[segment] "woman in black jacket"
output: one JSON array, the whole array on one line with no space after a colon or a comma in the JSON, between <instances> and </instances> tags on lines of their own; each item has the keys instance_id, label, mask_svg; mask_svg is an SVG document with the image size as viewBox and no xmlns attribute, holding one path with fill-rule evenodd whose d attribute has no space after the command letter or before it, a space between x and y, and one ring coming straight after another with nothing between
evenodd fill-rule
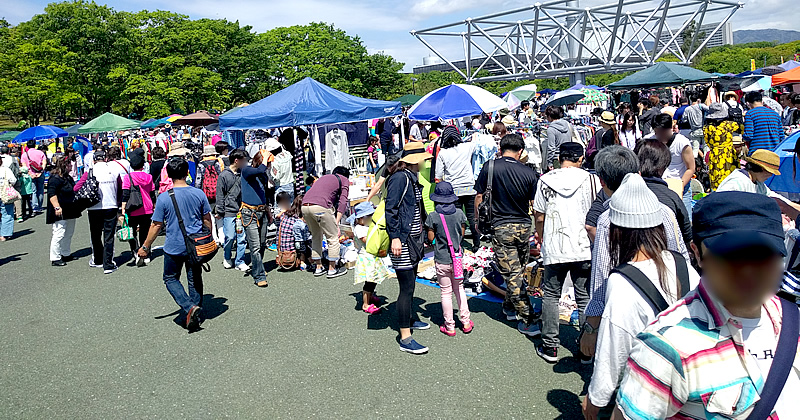
<instances>
[{"instance_id":1,"label":"woman in black jacket","mask_svg":"<svg viewBox=\"0 0 800 420\"><path fill-rule=\"evenodd\" d=\"M423 248L423 233L422 226L425 216L422 201L422 188L418 181L419 163L432 158L431 154L427 153L423 144L418 142L410 142L404 147L401 159L389 168L390 175L387 181L386 210L386 220L387 232L390 239L390 257L398 279L400 291L397 302L400 334L400 350L415 354L427 353L428 349L418 343L411 337L411 329L430 329L429 324L419 321L412 321L411 310L418 264L422 258Z\"/></svg>"},{"instance_id":2,"label":"woman in black jacket","mask_svg":"<svg viewBox=\"0 0 800 420\"><path fill-rule=\"evenodd\" d=\"M53 224L50 248L50 258L52 266L63 266L72 259L70 247L75 225L75 219L81 216L81 207L76 201L74 192L77 188L74 179L69 175L70 161L66 156L59 156L55 158L48 182L47 193L49 204L47 207L46 224Z\"/></svg>"}]
</instances>

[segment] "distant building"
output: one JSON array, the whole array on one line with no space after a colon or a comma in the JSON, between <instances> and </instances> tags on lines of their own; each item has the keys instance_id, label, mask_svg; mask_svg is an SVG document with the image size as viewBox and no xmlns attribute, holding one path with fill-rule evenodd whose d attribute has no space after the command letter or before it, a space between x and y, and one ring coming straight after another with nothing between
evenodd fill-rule
<instances>
[{"instance_id":1,"label":"distant building","mask_svg":"<svg viewBox=\"0 0 800 420\"><path fill-rule=\"evenodd\" d=\"M727 22L721 27L719 31L714 34L706 45L706 48L716 47L724 45L733 45L733 32L731 23ZM719 22L703 24L700 28L701 33L709 34L712 33L719 23ZM670 40L671 35L666 34L662 34L661 39L662 45ZM678 35L676 41L678 45L683 45L683 39L682 35ZM703 42L704 38L702 39L698 38L695 48Z\"/></svg>"}]
</instances>

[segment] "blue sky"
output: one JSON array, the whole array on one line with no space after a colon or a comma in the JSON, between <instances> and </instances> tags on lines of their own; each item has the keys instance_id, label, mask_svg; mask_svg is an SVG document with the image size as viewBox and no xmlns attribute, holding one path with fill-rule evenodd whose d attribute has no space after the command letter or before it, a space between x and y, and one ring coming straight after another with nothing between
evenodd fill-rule
<instances>
[{"instance_id":1,"label":"blue sky","mask_svg":"<svg viewBox=\"0 0 800 420\"><path fill-rule=\"evenodd\" d=\"M405 70L410 71L414 65L421 64L422 58L430 54L429 50L412 36L409 31L457 21L472 16L478 16L532 4L536 0L408 0L391 2L376 0L233 0L229 1L209 0L181 1L129 0L109 1L97 0L118 10L135 11L144 9L151 10L168 10L188 15L193 18L223 18L253 26L255 30L260 32L271 28L320 21L331 23L362 39L371 52L382 51L405 63ZM795 25L800 19L800 12L796 6L791 6L798 0L750 0L747 5L732 18L733 29L800 29ZM15 24L29 19L35 14L42 13L48 0L0 0L0 16ZM440 46L445 54L464 54L460 43L434 44ZM614 0L582 0L581 7L608 3ZM706 18L706 22L718 21Z\"/></svg>"}]
</instances>

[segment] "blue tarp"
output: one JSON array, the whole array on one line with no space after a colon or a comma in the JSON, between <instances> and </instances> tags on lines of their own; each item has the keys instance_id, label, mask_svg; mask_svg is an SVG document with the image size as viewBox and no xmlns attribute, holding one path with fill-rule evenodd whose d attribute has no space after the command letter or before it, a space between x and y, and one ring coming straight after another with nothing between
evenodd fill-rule
<instances>
[{"instance_id":1,"label":"blue tarp","mask_svg":"<svg viewBox=\"0 0 800 420\"><path fill-rule=\"evenodd\" d=\"M402 114L401 102L384 101L365 99L346 94L309 78L305 79L259 101L220 117L219 122L221 130L265 129L320 124L331 124L364 121L377 118L393 117Z\"/></svg>"},{"instance_id":2,"label":"blue tarp","mask_svg":"<svg viewBox=\"0 0 800 420\"><path fill-rule=\"evenodd\" d=\"M773 176L764 183L772 190L779 192L796 193L800 193L800 161L796 162L797 170L797 176L794 175L793 161L795 160L794 146L800 137L800 132L796 132L784 140L774 151L780 158L781 163L779 169L781 176Z\"/></svg>"}]
</instances>

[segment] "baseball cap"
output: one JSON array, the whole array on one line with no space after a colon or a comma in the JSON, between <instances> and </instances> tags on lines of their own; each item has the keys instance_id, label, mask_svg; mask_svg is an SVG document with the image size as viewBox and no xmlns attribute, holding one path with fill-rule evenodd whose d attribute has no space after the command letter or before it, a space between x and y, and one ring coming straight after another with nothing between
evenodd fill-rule
<instances>
[{"instance_id":1,"label":"baseball cap","mask_svg":"<svg viewBox=\"0 0 800 420\"><path fill-rule=\"evenodd\" d=\"M559 147L559 156L567 158L575 158L580 157L584 155L584 151L582 145L576 142L564 142Z\"/></svg>"},{"instance_id":2,"label":"baseball cap","mask_svg":"<svg viewBox=\"0 0 800 420\"><path fill-rule=\"evenodd\" d=\"M699 240L714 254L723 257L745 249L760 248L785 256L784 234L780 209L774 200L764 195L737 191L713 193L699 201L695 206L693 213L693 235Z\"/></svg>"}]
</instances>

